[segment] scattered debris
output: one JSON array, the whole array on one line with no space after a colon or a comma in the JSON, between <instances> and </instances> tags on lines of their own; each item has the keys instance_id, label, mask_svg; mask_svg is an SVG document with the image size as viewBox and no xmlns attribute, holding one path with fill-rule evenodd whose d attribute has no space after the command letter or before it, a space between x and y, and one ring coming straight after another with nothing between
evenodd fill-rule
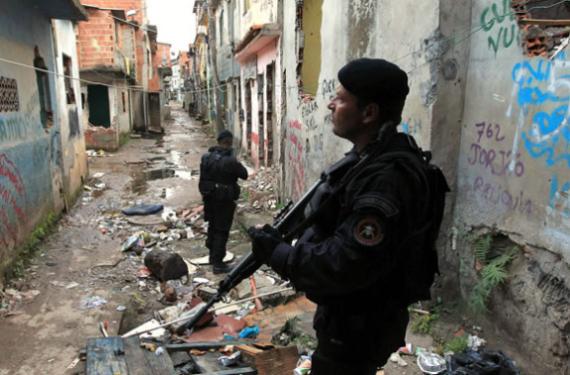
<instances>
[{"instance_id":1,"label":"scattered debris","mask_svg":"<svg viewBox=\"0 0 570 375\"><path fill-rule=\"evenodd\" d=\"M402 359L400 355L397 353L392 353L389 359L391 362L395 363L399 366L401 367L405 367L408 365L406 361Z\"/></svg>"},{"instance_id":2,"label":"scattered debris","mask_svg":"<svg viewBox=\"0 0 570 375\"><path fill-rule=\"evenodd\" d=\"M222 356L218 358L218 361L225 367L235 366L238 362L241 356L241 351L237 351L232 354L228 356Z\"/></svg>"},{"instance_id":3,"label":"scattered debris","mask_svg":"<svg viewBox=\"0 0 570 375\"><path fill-rule=\"evenodd\" d=\"M427 374L439 374L447 370L446 361L444 358L437 354L429 352L422 352L418 354L417 360L417 364L421 371Z\"/></svg>"},{"instance_id":4,"label":"scattered debris","mask_svg":"<svg viewBox=\"0 0 570 375\"><path fill-rule=\"evenodd\" d=\"M310 372L312 365L312 360L310 356L301 356L297 363L296 367L294 371L294 375L306 375L310 374Z\"/></svg>"},{"instance_id":5,"label":"scattered debris","mask_svg":"<svg viewBox=\"0 0 570 375\"><path fill-rule=\"evenodd\" d=\"M99 296L88 296L90 297L86 297L81 301L80 306L81 309L92 309L100 307L106 304L107 304L107 300Z\"/></svg>"},{"instance_id":6,"label":"scattered debris","mask_svg":"<svg viewBox=\"0 0 570 375\"><path fill-rule=\"evenodd\" d=\"M455 354L449 359L449 369L447 374L451 375L472 374L490 374L513 375L519 375L520 371L516 366L516 364L501 351L488 351L484 350L479 352L471 350L467 350L465 353Z\"/></svg>"}]
</instances>

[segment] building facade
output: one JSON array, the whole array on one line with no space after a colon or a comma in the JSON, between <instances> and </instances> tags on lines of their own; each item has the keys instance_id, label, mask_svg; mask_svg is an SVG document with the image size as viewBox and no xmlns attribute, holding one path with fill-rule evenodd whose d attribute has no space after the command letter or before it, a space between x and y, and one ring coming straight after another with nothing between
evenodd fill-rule
<instances>
[{"instance_id":1,"label":"building facade","mask_svg":"<svg viewBox=\"0 0 570 375\"><path fill-rule=\"evenodd\" d=\"M224 2L195 2L216 9L216 37L194 44L198 50L222 50L224 41L238 30L233 42L234 59L240 64L239 119L241 147L258 167L273 162L280 175L281 197L297 199L316 180L325 166L339 159L352 145L333 135L330 112L327 107L338 85L337 72L346 62L359 57L383 57L396 63L408 73L411 90L399 129L414 136L422 148L432 150L435 162L442 167L452 186L439 250L442 269L440 293L458 292L449 298L461 297L465 304L471 304L482 281L482 267L500 255L509 256L508 280L486 297L488 325L503 332L524 355L516 359L531 373L569 371L570 315L567 308L570 297L570 173L567 82L569 31L565 26L570 14L566 4L548 0L536 5L529 1L475 0L460 2L449 0L410 1L366 0L310 0L288 1L243 0ZM231 32L226 30L226 8L234 6L234 25ZM223 64L219 58L198 72L221 70ZM481 243L486 244L487 258L478 260Z\"/></svg>"},{"instance_id":2,"label":"building facade","mask_svg":"<svg viewBox=\"0 0 570 375\"><path fill-rule=\"evenodd\" d=\"M87 13L84 8L71 1L39 1L27 2L9 1L4 3L0 17L0 45L2 52L0 66L0 275L18 256L21 248L34 228L71 205L80 190L82 181L87 175L87 164L83 137L84 129L80 126L81 108L77 101L80 96L75 41L74 22L86 19Z\"/></svg>"}]
</instances>

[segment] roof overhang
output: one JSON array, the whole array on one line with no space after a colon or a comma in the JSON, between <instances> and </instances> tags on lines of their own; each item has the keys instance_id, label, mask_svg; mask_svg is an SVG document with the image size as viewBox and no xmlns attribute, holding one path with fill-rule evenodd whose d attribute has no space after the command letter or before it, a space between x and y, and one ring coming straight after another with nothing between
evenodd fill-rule
<instances>
[{"instance_id":1,"label":"roof overhang","mask_svg":"<svg viewBox=\"0 0 570 375\"><path fill-rule=\"evenodd\" d=\"M252 26L241 41L239 43L234 52L236 60L241 64L243 63L262 49L280 36L280 29L278 24L272 23L273 24L256 25Z\"/></svg>"},{"instance_id":2,"label":"roof overhang","mask_svg":"<svg viewBox=\"0 0 570 375\"><path fill-rule=\"evenodd\" d=\"M48 18L75 21L84 21L88 19L88 14L85 8L80 4L79 0L31 0L32 6L41 10Z\"/></svg>"}]
</instances>

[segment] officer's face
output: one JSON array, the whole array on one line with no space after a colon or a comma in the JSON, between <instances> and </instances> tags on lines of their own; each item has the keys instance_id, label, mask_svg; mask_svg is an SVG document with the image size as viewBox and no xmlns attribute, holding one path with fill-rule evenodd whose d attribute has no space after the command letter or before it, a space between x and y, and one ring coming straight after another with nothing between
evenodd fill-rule
<instances>
[{"instance_id":1,"label":"officer's face","mask_svg":"<svg viewBox=\"0 0 570 375\"><path fill-rule=\"evenodd\" d=\"M336 136L352 140L356 134L360 133L363 118L363 114L358 105L357 97L352 94L339 84L336 91L336 95L329 104L328 107L332 112L333 131Z\"/></svg>"}]
</instances>

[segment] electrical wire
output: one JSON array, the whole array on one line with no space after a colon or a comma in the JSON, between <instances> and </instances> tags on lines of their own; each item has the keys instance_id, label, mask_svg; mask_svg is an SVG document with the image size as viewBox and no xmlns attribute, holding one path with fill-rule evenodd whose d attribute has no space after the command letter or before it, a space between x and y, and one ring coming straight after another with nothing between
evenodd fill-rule
<instances>
[{"instance_id":1,"label":"electrical wire","mask_svg":"<svg viewBox=\"0 0 570 375\"><path fill-rule=\"evenodd\" d=\"M7 63L60 77L66 78L88 84L105 86L111 88L127 89L135 91L146 92L138 86L119 86L96 81L93 81L58 73L50 70L36 67L31 65L0 57L0 61ZM470 30L462 39L455 39L456 34L443 38L443 41L448 40L451 44L452 49L468 40L474 35L493 23L496 20L492 20L487 23L475 27L465 28ZM499 17L509 17L518 14L524 14L532 10L539 9L549 9L565 3L570 3L570 0L562 0L558 2L550 5L539 6L539 5L528 8L525 12L519 12L515 11L505 13ZM226 91L226 86L231 83L224 83L219 85L203 89L184 91L184 93L190 94L207 92L213 90ZM394 62L399 62L422 51L418 49L392 60ZM310 91L303 87L304 86L286 86L287 89L296 89L304 93L314 96L317 94ZM408 74L432 62L430 60L407 71ZM125 23L125 21L117 17L110 15L108 16L115 18ZM284 86L276 84L276 88ZM534 0L535 1L547 1L545 0ZM533 0L528 0L527 4Z\"/></svg>"},{"instance_id":2,"label":"electrical wire","mask_svg":"<svg viewBox=\"0 0 570 375\"><path fill-rule=\"evenodd\" d=\"M37 71L53 75L57 77L66 78L77 81L92 85L99 85L111 88L128 89L134 91L144 92L148 92L148 90L140 89L141 86L121 86L109 84L102 82L89 80L55 72L50 70L36 67L35 66L0 57L0 62L2 62L18 66ZM197 93L204 92L212 90L225 86L225 85L214 86L209 88L196 90L188 92L186 93ZM160 90L161 93L165 90Z\"/></svg>"}]
</instances>

